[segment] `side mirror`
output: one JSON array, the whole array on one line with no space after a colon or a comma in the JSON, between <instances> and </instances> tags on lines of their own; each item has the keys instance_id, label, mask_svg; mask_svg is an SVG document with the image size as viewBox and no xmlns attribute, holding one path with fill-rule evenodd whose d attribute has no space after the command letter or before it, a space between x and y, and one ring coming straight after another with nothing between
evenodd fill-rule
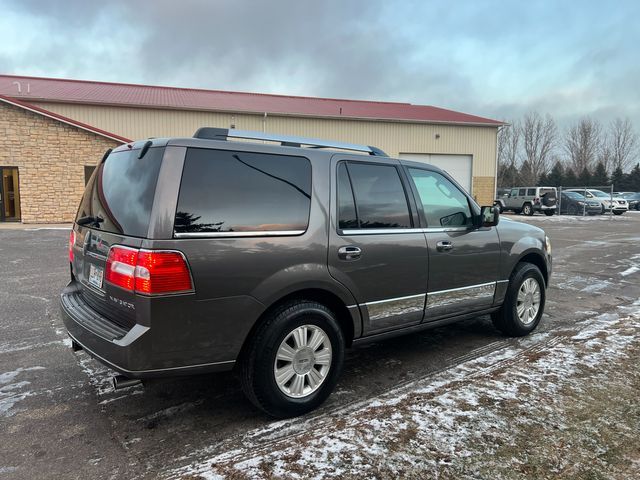
<instances>
[{"instance_id":1,"label":"side mirror","mask_svg":"<svg viewBox=\"0 0 640 480\"><path fill-rule=\"evenodd\" d=\"M498 206L482 206L481 210L479 226L482 227L490 227L498 225L499 221L500 212Z\"/></svg>"}]
</instances>

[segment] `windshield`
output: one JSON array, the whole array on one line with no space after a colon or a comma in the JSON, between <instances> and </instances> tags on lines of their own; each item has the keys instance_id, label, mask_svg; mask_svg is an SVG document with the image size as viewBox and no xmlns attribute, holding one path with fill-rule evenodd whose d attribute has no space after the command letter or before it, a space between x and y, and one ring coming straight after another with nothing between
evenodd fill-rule
<instances>
[{"instance_id":1,"label":"windshield","mask_svg":"<svg viewBox=\"0 0 640 480\"><path fill-rule=\"evenodd\" d=\"M601 198L610 198L611 196L611 195L599 190L590 190L590 194L591 193L595 196Z\"/></svg>"},{"instance_id":2,"label":"windshield","mask_svg":"<svg viewBox=\"0 0 640 480\"><path fill-rule=\"evenodd\" d=\"M130 150L111 153L104 162L98 166L87 184L75 222L84 217L100 217L99 221L88 224L93 228L109 232L144 238L147 234L155 191L164 148L150 148L142 159L138 159L139 150Z\"/></svg>"},{"instance_id":3,"label":"windshield","mask_svg":"<svg viewBox=\"0 0 640 480\"><path fill-rule=\"evenodd\" d=\"M564 192L564 196L565 195L570 198L576 200L583 200L586 198L581 194L576 192L570 191L572 192Z\"/></svg>"}]
</instances>

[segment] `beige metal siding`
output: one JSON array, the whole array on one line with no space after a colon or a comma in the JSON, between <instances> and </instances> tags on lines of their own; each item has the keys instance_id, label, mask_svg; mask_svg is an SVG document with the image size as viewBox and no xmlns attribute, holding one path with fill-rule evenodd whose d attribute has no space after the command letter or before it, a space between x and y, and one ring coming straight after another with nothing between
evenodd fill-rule
<instances>
[{"instance_id":1,"label":"beige metal siding","mask_svg":"<svg viewBox=\"0 0 640 480\"><path fill-rule=\"evenodd\" d=\"M473 176L495 176L496 160L496 127L461 126L398 122L312 118L289 116L256 115L161 109L97 106L92 105L32 102L38 106L107 131L133 139L172 136L192 136L196 129L202 126L229 127L235 124L235 128L331 139L377 146L389 154L396 157L401 153L460 154L473 155Z\"/></svg>"}]
</instances>

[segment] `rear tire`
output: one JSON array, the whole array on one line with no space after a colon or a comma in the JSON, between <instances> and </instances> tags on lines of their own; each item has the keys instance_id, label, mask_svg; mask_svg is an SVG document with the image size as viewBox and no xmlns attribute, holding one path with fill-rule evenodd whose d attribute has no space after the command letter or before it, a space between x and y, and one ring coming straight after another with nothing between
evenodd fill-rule
<instances>
[{"instance_id":1,"label":"rear tire","mask_svg":"<svg viewBox=\"0 0 640 480\"><path fill-rule=\"evenodd\" d=\"M534 213L534 211L532 205L529 203L525 203L523 206L522 211L524 215L528 216L532 216Z\"/></svg>"},{"instance_id":2,"label":"rear tire","mask_svg":"<svg viewBox=\"0 0 640 480\"><path fill-rule=\"evenodd\" d=\"M544 213L547 216L553 216L555 212L554 210L545 210Z\"/></svg>"},{"instance_id":3,"label":"rear tire","mask_svg":"<svg viewBox=\"0 0 640 480\"><path fill-rule=\"evenodd\" d=\"M504 334L508 336L525 336L535 329L539 323L543 313L546 299L544 278L538 267L529 263L519 263L514 270L509 281L509 284L502 307L491 315L494 326ZM537 303L537 308L531 308Z\"/></svg>"},{"instance_id":4,"label":"rear tire","mask_svg":"<svg viewBox=\"0 0 640 480\"><path fill-rule=\"evenodd\" d=\"M334 313L322 304L309 300L295 300L283 304L270 313L255 333L241 359L240 372L242 389L251 402L266 413L277 418L293 417L309 412L323 403L333 390L341 373L344 359L345 340ZM280 382L275 378L278 371L280 376Z\"/></svg>"},{"instance_id":5,"label":"rear tire","mask_svg":"<svg viewBox=\"0 0 640 480\"><path fill-rule=\"evenodd\" d=\"M577 215L578 213L578 209L576 205L570 205L568 208L568 214L571 215Z\"/></svg>"},{"instance_id":6,"label":"rear tire","mask_svg":"<svg viewBox=\"0 0 640 480\"><path fill-rule=\"evenodd\" d=\"M625 212L623 211L615 211L614 209L613 214L616 215L621 215Z\"/></svg>"}]
</instances>

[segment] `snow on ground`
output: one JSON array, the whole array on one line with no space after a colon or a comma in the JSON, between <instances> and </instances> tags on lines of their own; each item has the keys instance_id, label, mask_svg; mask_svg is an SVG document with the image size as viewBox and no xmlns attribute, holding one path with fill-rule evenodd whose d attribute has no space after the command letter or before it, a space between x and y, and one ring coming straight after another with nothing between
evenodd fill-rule
<instances>
[{"instance_id":1,"label":"snow on ground","mask_svg":"<svg viewBox=\"0 0 640 480\"><path fill-rule=\"evenodd\" d=\"M552 476L583 477L594 473L632 478L640 476L640 455L634 421L640 426L640 416L637 411L637 392L640 376L637 366L640 343L640 299L632 305L584 320L579 331L534 335L524 339L508 348L466 361L458 366L357 405L310 420L297 420L305 428L291 429L267 441L257 432L246 434L241 446L228 451L220 451L199 462L169 473L169 477L208 478L432 478L507 478Z\"/></svg>"},{"instance_id":2,"label":"snow on ground","mask_svg":"<svg viewBox=\"0 0 640 480\"><path fill-rule=\"evenodd\" d=\"M25 380L16 381L18 377L21 377L24 372L44 370L44 367L38 366L21 368L11 371L0 373L0 416L12 416L15 412L14 406L26 398L34 394L29 388L32 382Z\"/></svg>"}]
</instances>

